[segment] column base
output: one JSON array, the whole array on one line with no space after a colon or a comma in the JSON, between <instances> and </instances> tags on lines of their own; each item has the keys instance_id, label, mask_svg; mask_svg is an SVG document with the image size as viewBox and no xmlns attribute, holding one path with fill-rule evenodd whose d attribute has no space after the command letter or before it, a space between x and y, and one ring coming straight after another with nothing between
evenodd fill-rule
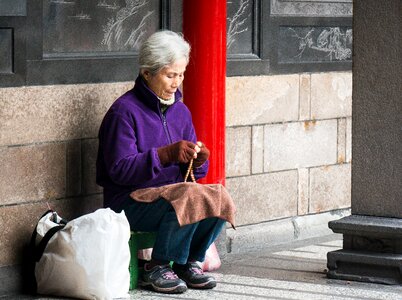
<instances>
[{"instance_id":1,"label":"column base","mask_svg":"<svg viewBox=\"0 0 402 300\"><path fill-rule=\"evenodd\" d=\"M332 279L336 279L356 281L375 283L388 284L393 285L402 284L402 255L393 255L385 254L343 250L340 250L327 253L328 271L327 276Z\"/></svg>"},{"instance_id":2,"label":"column base","mask_svg":"<svg viewBox=\"0 0 402 300\"><path fill-rule=\"evenodd\" d=\"M334 251L327 254L328 270L328 278L365 282L387 284L402 284L402 219L353 215L334 221L329 222L329 227L336 233L343 233L343 250Z\"/></svg>"}]
</instances>

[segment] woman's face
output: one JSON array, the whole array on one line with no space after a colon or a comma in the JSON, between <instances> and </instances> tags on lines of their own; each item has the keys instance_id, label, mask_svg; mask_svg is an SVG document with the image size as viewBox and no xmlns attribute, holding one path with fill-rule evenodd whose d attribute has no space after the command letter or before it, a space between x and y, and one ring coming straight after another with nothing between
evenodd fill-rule
<instances>
[{"instance_id":1,"label":"woman's face","mask_svg":"<svg viewBox=\"0 0 402 300\"><path fill-rule=\"evenodd\" d=\"M159 97L165 100L168 100L174 97L174 93L178 90L177 89L181 84L184 78L184 74L187 64L187 60L184 58L178 60L172 64L165 67L155 75L150 74L148 71L145 71L143 75L146 81L149 88Z\"/></svg>"}]
</instances>

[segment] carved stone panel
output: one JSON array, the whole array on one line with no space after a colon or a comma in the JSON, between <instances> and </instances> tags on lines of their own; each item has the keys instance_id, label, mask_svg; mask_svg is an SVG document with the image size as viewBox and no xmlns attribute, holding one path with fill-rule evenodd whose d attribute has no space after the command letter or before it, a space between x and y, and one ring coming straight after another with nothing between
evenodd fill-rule
<instances>
[{"instance_id":1,"label":"carved stone panel","mask_svg":"<svg viewBox=\"0 0 402 300\"><path fill-rule=\"evenodd\" d=\"M351 27L312 27L296 26L292 27L286 26L279 27L278 49L278 63L303 63L326 62L342 62L351 61L352 57L352 31Z\"/></svg>"},{"instance_id":2,"label":"carved stone panel","mask_svg":"<svg viewBox=\"0 0 402 300\"><path fill-rule=\"evenodd\" d=\"M257 17L254 12L256 1L250 0L241 0L239 1L227 1L227 52L229 57L241 54L254 54L255 50L253 46L254 42L253 32L256 30L253 19Z\"/></svg>"},{"instance_id":3,"label":"carved stone panel","mask_svg":"<svg viewBox=\"0 0 402 300\"><path fill-rule=\"evenodd\" d=\"M271 15L288 16L303 16L316 17L320 16L325 17L352 17L352 0L271 0Z\"/></svg>"},{"instance_id":4,"label":"carved stone panel","mask_svg":"<svg viewBox=\"0 0 402 300\"><path fill-rule=\"evenodd\" d=\"M9 74L13 72L13 34L12 29L8 28L0 28L0 73L3 74Z\"/></svg>"},{"instance_id":5,"label":"carved stone panel","mask_svg":"<svg viewBox=\"0 0 402 300\"><path fill-rule=\"evenodd\" d=\"M91 1L79 0L44 0L43 5L43 44L44 56L99 56L111 54L132 54L137 52L142 41L151 34L160 28L160 1L144 0L95 0Z\"/></svg>"}]
</instances>

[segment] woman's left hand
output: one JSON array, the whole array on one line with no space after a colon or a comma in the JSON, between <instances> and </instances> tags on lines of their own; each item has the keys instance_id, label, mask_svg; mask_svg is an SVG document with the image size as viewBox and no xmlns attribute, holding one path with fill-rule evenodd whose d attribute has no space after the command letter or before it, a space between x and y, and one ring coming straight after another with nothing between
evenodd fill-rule
<instances>
[{"instance_id":1,"label":"woman's left hand","mask_svg":"<svg viewBox=\"0 0 402 300\"><path fill-rule=\"evenodd\" d=\"M195 144L199 147L199 151L195 151L197 152L197 155L193 162L194 167L199 167L209 158L210 154L210 152L208 148L201 142L199 141ZM198 150L197 148L196 150Z\"/></svg>"}]
</instances>

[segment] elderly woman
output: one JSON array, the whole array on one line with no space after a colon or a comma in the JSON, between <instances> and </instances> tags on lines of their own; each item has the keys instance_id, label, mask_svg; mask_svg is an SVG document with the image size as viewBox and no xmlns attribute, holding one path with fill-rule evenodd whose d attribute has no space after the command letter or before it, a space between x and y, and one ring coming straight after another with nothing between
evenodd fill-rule
<instances>
[{"instance_id":1,"label":"elderly woman","mask_svg":"<svg viewBox=\"0 0 402 300\"><path fill-rule=\"evenodd\" d=\"M219 218L211 217L189 225L180 226L175 211L170 203L162 199L149 203L138 202L130 198L130 193L139 189L162 186L182 182L189 163L193 158L194 175L197 179L206 176L209 164L209 151L205 145L197 140L189 109L181 101L182 95L178 88L182 83L189 58L190 46L180 35L170 31L160 31L150 36L140 48L139 57L140 73L135 82L135 87L117 99L106 113L99 131L99 147L97 161L97 183L104 188L104 205L117 212L124 211L129 221L131 229L137 231L152 231L157 232L156 242L153 249L151 261L145 265L140 285L149 287L158 292L171 293L182 293L188 288L209 289L216 286L216 281L212 276L204 274L196 261L204 261L206 251L224 226L225 221ZM172 269L168 263L174 261Z\"/></svg>"}]
</instances>

